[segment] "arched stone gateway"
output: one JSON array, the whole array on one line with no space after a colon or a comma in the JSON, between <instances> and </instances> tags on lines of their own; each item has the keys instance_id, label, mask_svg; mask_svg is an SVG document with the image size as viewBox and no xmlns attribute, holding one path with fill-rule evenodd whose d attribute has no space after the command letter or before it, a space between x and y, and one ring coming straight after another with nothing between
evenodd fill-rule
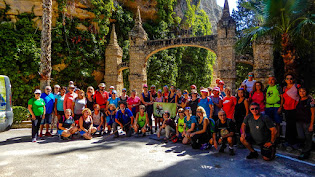
<instances>
[{"instance_id":1,"label":"arched stone gateway","mask_svg":"<svg viewBox=\"0 0 315 177\"><path fill-rule=\"evenodd\" d=\"M122 51L117 42L117 37L115 31L115 26L113 25L110 42L105 53L105 74L104 78L107 85L114 85L119 93L123 87L123 83L122 70L129 68L129 76L130 90L135 89L138 93L142 93L142 85L147 83L147 73L146 69L147 61L152 55L160 51L171 48L186 46L203 48L215 53L217 57L213 75L216 77L220 77L227 85L233 89L235 89L236 71L236 63L239 62L245 63L253 65L255 76L259 79L265 79L273 70L272 40L267 39L263 39L256 42L253 47L254 57L241 57L235 58L235 51L234 46L236 42L236 27L235 22L230 15L229 10L228 1L225 0L225 3L221 20L217 23L217 34L213 35L192 37L182 37L170 39L158 40L148 40L147 34L143 28L139 7L138 9L134 28L129 32L130 46L129 51L130 59L129 63L122 63Z\"/></svg>"}]
</instances>

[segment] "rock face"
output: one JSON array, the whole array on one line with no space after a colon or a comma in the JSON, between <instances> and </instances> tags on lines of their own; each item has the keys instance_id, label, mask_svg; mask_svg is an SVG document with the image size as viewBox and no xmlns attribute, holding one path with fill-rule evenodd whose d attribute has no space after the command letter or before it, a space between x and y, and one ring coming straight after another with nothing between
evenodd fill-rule
<instances>
[{"instance_id":1,"label":"rock face","mask_svg":"<svg viewBox=\"0 0 315 177\"><path fill-rule=\"evenodd\" d=\"M222 13L222 7L218 6L216 2L216 0L200 0L200 8L204 10L207 14L212 25L213 33L217 33L217 24L220 19L221 19Z\"/></svg>"}]
</instances>

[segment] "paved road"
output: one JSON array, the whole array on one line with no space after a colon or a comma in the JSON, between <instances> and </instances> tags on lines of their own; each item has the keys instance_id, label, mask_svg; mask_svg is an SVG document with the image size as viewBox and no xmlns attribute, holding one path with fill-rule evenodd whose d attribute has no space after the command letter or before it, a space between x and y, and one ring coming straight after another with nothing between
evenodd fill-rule
<instances>
[{"instance_id":1,"label":"paved road","mask_svg":"<svg viewBox=\"0 0 315 177\"><path fill-rule=\"evenodd\" d=\"M16 129L0 133L0 176L28 177L35 176L74 176L79 177L108 176L179 176L210 176L214 175L219 176L281 176L287 177L292 176L311 176L315 174L315 166L311 164L307 164L281 157L277 157L273 162L266 162L261 159L255 160L245 160L248 151L244 149L240 149L236 151L236 155L232 157L227 154L221 154L213 150L209 151L193 150L190 146L186 146L170 142L166 144L150 139L147 137L142 138L132 137L131 138L121 137L117 139L110 137L105 140L100 137L90 140L78 140L66 141L60 140L56 137L47 138L36 143L30 143L30 129Z\"/></svg>"}]
</instances>

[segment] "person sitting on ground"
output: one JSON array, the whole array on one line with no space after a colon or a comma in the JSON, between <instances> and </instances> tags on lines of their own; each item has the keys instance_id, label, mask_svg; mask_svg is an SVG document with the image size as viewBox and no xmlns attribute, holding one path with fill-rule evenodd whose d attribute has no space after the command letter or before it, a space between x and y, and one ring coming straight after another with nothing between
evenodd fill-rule
<instances>
[{"instance_id":1,"label":"person sitting on ground","mask_svg":"<svg viewBox=\"0 0 315 177\"><path fill-rule=\"evenodd\" d=\"M299 93L300 99L296 107L297 123L296 122L298 137L301 141L302 139L302 144L304 144L302 151L298 158L301 160L309 158L312 148L313 127L314 123L315 111L315 105L314 107L315 102L313 98L309 95L306 89L307 88L302 87L298 89Z\"/></svg>"},{"instance_id":2,"label":"person sitting on ground","mask_svg":"<svg viewBox=\"0 0 315 177\"><path fill-rule=\"evenodd\" d=\"M212 134L213 136L215 123L214 123L213 119L209 118L208 120L207 115L203 107L199 106L197 109L197 110L196 131L192 133L189 135L191 139L191 144L193 149L199 149L199 148L203 150L208 148L209 146L209 142L211 138L211 136ZM209 128L208 126L209 124Z\"/></svg>"},{"instance_id":3,"label":"person sitting on ground","mask_svg":"<svg viewBox=\"0 0 315 177\"><path fill-rule=\"evenodd\" d=\"M119 137L118 128L118 126L120 126L122 130L126 132L126 136L129 137L130 137L132 132L131 131L131 126L133 125L134 121L134 117L132 111L125 107L127 107L127 106L125 102L119 102L120 110L118 110L115 116L115 121L113 124L113 130L115 134L115 136L113 137L117 138ZM134 91L134 95L135 97L135 93ZM139 100L140 102L140 99Z\"/></svg>"},{"instance_id":4,"label":"person sitting on ground","mask_svg":"<svg viewBox=\"0 0 315 177\"><path fill-rule=\"evenodd\" d=\"M221 145L219 152L223 153L225 148L226 148L226 143L230 144L229 145L229 149L230 155L235 155L233 148L233 138L235 131L235 124L231 119L227 119L226 113L222 110L218 112L219 120L216 121L215 125L215 129L217 141L219 145Z\"/></svg>"},{"instance_id":5,"label":"person sitting on ground","mask_svg":"<svg viewBox=\"0 0 315 177\"><path fill-rule=\"evenodd\" d=\"M71 109L67 109L65 112L65 115L62 116L59 121L58 132L59 135L65 139L67 139L73 134L78 131L78 129L75 125L74 119L73 119L71 115L72 115L72 111Z\"/></svg>"},{"instance_id":6,"label":"person sitting on ground","mask_svg":"<svg viewBox=\"0 0 315 177\"><path fill-rule=\"evenodd\" d=\"M104 115L101 111L100 113L100 106L97 104L95 104L94 107L94 111L92 111L93 126L97 129L96 132L99 132L100 136L103 130L104 120Z\"/></svg>"},{"instance_id":7,"label":"person sitting on ground","mask_svg":"<svg viewBox=\"0 0 315 177\"><path fill-rule=\"evenodd\" d=\"M185 144L189 144L191 140L190 136L189 135L195 131L196 120L196 116L192 116L192 111L190 107L186 107L185 110L184 126L183 137L184 137L182 143Z\"/></svg>"},{"instance_id":8,"label":"person sitting on ground","mask_svg":"<svg viewBox=\"0 0 315 177\"><path fill-rule=\"evenodd\" d=\"M184 131L185 118L184 109L182 108L181 107L178 111L179 117L177 121L176 131L176 135L181 142L183 138L183 136L182 135Z\"/></svg>"},{"instance_id":9,"label":"person sitting on ground","mask_svg":"<svg viewBox=\"0 0 315 177\"><path fill-rule=\"evenodd\" d=\"M109 134L111 132L113 123L115 122L116 110L116 108L114 104L111 104L107 107L109 107L107 111L106 112L106 116L107 132Z\"/></svg>"},{"instance_id":10,"label":"person sitting on ground","mask_svg":"<svg viewBox=\"0 0 315 177\"><path fill-rule=\"evenodd\" d=\"M146 127L149 123L149 120L147 112L145 112L145 106L143 105L138 106L140 107L140 111L137 113L135 122L134 129L137 134L139 134L139 130L140 131L142 132L142 136L145 136L146 134Z\"/></svg>"},{"instance_id":11,"label":"person sitting on ground","mask_svg":"<svg viewBox=\"0 0 315 177\"><path fill-rule=\"evenodd\" d=\"M171 137L174 132L175 134L176 126L174 122L170 117L170 113L167 111L166 110L163 114L164 121L157 134L157 136L159 139L161 135L165 135L165 136L164 140L168 140L170 137L171 139Z\"/></svg>"},{"instance_id":12,"label":"person sitting on ground","mask_svg":"<svg viewBox=\"0 0 315 177\"><path fill-rule=\"evenodd\" d=\"M82 115L79 120L80 133L85 139L90 140L92 139L92 134L96 132L97 129L94 127L93 126L93 120L91 114L91 110L89 108L86 108L82 111Z\"/></svg>"},{"instance_id":13,"label":"person sitting on ground","mask_svg":"<svg viewBox=\"0 0 315 177\"><path fill-rule=\"evenodd\" d=\"M258 152L253 149L252 144L256 143L256 144L260 146L262 155L264 160L269 161L275 158L276 149L274 145L275 140L277 131L271 119L266 115L260 113L260 108L258 103L251 103L250 106L250 112L252 113L245 117L244 121L241 128L241 136L240 140L246 148L250 150L250 154L245 158L249 159L258 158ZM246 134L246 130L247 126L249 129L249 134Z\"/></svg>"}]
</instances>

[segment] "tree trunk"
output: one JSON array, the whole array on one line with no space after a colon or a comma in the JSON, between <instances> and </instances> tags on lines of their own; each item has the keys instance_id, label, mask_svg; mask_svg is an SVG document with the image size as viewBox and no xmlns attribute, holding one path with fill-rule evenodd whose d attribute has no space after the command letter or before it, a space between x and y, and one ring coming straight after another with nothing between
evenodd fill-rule
<instances>
[{"instance_id":1,"label":"tree trunk","mask_svg":"<svg viewBox=\"0 0 315 177\"><path fill-rule=\"evenodd\" d=\"M289 34L285 33L283 34L282 35L281 45L282 49L281 56L283 57L284 65L284 69L285 73L290 73L294 75L297 77L296 63L295 58L296 60L296 54L295 50L291 44L290 39L290 38Z\"/></svg>"},{"instance_id":2,"label":"tree trunk","mask_svg":"<svg viewBox=\"0 0 315 177\"><path fill-rule=\"evenodd\" d=\"M50 85L51 77L51 69L52 71L51 62L51 26L52 6L52 0L43 0L43 9L42 24L41 43L41 55L40 74L40 88L43 92L45 86Z\"/></svg>"}]
</instances>

